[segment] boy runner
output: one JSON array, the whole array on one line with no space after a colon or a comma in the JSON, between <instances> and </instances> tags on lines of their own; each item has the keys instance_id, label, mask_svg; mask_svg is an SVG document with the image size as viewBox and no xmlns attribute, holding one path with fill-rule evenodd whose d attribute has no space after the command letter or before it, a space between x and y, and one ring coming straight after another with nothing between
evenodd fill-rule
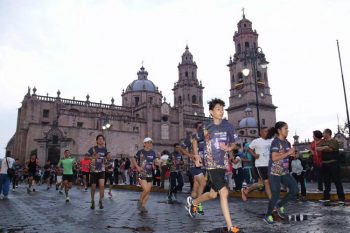
<instances>
[{"instance_id":1,"label":"boy runner","mask_svg":"<svg viewBox=\"0 0 350 233\"><path fill-rule=\"evenodd\" d=\"M235 131L233 126L227 120L223 120L225 102L216 98L209 101L209 111L213 121L205 125L204 133L205 143L205 162L209 180L211 184L210 192L205 193L195 199L188 198L187 208L190 215L192 218L196 215L198 208L198 204L210 200L215 199L219 192L220 196L220 204L227 226L228 232L239 232L240 230L232 224L228 203L228 190L225 183L225 172L228 166L228 159L227 152L231 151L235 148L234 141L235 140L234 133Z\"/></svg>"},{"instance_id":2,"label":"boy runner","mask_svg":"<svg viewBox=\"0 0 350 233\"><path fill-rule=\"evenodd\" d=\"M96 137L96 141L97 145L89 149L88 153L91 157L90 170L91 194L91 204L90 208L95 210L95 202L94 200L96 188L96 185L98 182L99 186L99 192L100 196L99 201L99 208L102 209L104 208L103 204L104 192L105 169L105 157L107 153L107 149L105 147L105 139L103 135L99 135Z\"/></svg>"}]
</instances>

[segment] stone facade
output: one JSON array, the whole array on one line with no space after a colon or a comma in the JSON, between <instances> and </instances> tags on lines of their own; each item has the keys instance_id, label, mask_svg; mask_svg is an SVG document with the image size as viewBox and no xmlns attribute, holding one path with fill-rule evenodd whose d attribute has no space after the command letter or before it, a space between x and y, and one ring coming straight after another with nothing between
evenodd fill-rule
<instances>
[{"instance_id":1,"label":"stone facade","mask_svg":"<svg viewBox=\"0 0 350 233\"><path fill-rule=\"evenodd\" d=\"M69 149L74 156L82 156L95 142L95 138L99 133L105 135L108 150L114 155L120 156L124 155L128 156L136 153L142 146L142 140L147 136L153 138L155 150L159 152L164 149L173 150L172 145L184 138L192 130L195 122L208 120L204 115L203 100L203 87L197 78L197 66L187 46L182 57L182 61L179 65L179 78L174 87L174 107L166 102L158 88L148 78L148 73L143 66L137 74L138 78L131 83L122 93L122 106L116 106L113 97L110 104L91 102L88 94L86 100L64 99L59 90L56 97L38 95L36 88L28 90L18 111L18 117L16 131L6 147L7 151L22 161L28 158L32 150L36 150L41 164L48 160L56 164L66 148ZM108 122L110 128L103 130Z\"/></svg>"}]
</instances>

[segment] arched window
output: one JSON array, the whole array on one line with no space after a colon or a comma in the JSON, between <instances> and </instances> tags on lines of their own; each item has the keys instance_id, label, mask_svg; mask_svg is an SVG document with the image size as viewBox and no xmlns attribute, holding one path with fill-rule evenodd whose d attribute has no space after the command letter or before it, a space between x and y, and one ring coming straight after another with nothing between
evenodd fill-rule
<instances>
[{"instance_id":1,"label":"arched window","mask_svg":"<svg viewBox=\"0 0 350 233\"><path fill-rule=\"evenodd\" d=\"M234 83L235 79L234 80L234 75L232 73L231 82Z\"/></svg>"},{"instance_id":2,"label":"arched window","mask_svg":"<svg viewBox=\"0 0 350 233\"><path fill-rule=\"evenodd\" d=\"M186 70L185 75L185 77L188 77L188 72Z\"/></svg>"},{"instance_id":3,"label":"arched window","mask_svg":"<svg viewBox=\"0 0 350 233\"><path fill-rule=\"evenodd\" d=\"M244 73L240 72L238 74L238 83L243 83L243 74Z\"/></svg>"},{"instance_id":4,"label":"arched window","mask_svg":"<svg viewBox=\"0 0 350 233\"><path fill-rule=\"evenodd\" d=\"M259 71L257 71L257 81L261 81L261 72Z\"/></svg>"},{"instance_id":5,"label":"arched window","mask_svg":"<svg viewBox=\"0 0 350 233\"><path fill-rule=\"evenodd\" d=\"M267 81L267 74L268 73L264 72L264 81Z\"/></svg>"},{"instance_id":6,"label":"arched window","mask_svg":"<svg viewBox=\"0 0 350 233\"><path fill-rule=\"evenodd\" d=\"M249 48L250 46L249 47L249 42L245 42L245 48Z\"/></svg>"},{"instance_id":7,"label":"arched window","mask_svg":"<svg viewBox=\"0 0 350 233\"><path fill-rule=\"evenodd\" d=\"M188 94L188 101L190 101L190 94Z\"/></svg>"},{"instance_id":8,"label":"arched window","mask_svg":"<svg viewBox=\"0 0 350 233\"><path fill-rule=\"evenodd\" d=\"M256 43L254 41L253 45L255 49L256 47Z\"/></svg>"},{"instance_id":9,"label":"arched window","mask_svg":"<svg viewBox=\"0 0 350 233\"><path fill-rule=\"evenodd\" d=\"M181 106L182 102L182 97L180 95L178 98L178 102Z\"/></svg>"},{"instance_id":10,"label":"arched window","mask_svg":"<svg viewBox=\"0 0 350 233\"><path fill-rule=\"evenodd\" d=\"M196 95L192 95L192 104L196 104L197 103L197 99Z\"/></svg>"}]
</instances>

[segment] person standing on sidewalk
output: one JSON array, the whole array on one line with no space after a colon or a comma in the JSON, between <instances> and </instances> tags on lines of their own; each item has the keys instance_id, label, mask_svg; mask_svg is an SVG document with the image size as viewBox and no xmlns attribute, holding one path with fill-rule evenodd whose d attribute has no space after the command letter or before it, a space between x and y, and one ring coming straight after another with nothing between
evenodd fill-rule
<instances>
[{"instance_id":1,"label":"person standing on sidewalk","mask_svg":"<svg viewBox=\"0 0 350 233\"><path fill-rule=\"evenodd\" d=\"M162 151L161 156L161 184L161 188L164 189L164 183L166 178L166 174L168 169L167 161L169 157L169 153L170 154L167 150L163 150L165 151Z\"/></svg>"},{"instance_id":2,"label":"person standing on sidewalk","mask_svg":"<svg viewBox=\"0 0 350 233\"><path fill-rule=\"evenodd\" d=\"M338 197L338 204L343 206L345 203L345 196L341 180L340 172L339 155L339 145L338 141L332 138L332 131L329 129L325 129L323 133L324 138L315 149L322 152L322 173L325 185L325 188L322 200L327 206L330 202L331 180L335 183L336 188Z\"/></svg>"},{"instance_id":3,"label":"person standing on sidewalk","mask_svg":"<svg viewBox=\"0 0 350 233\"><path fill-rule=\"evenodd\" d=\"M318 130L315 130L313 133L313 137L314 141L312 142L310 146L313 160L313 166L314 176L316 176L317 182L317 191L319 192L323 192L324 188L323 187L322 165L322 153L321 151L317 151L316 148L322 140L323 136L322 132Z\"/></svg>"},{"instance_id":4,"label":"person standing on sidewalk","mask_svg":"<svg viewBox=\"0 0 350 233\"><path fill-rule=\"evenodd\" d=\"M105 140L104 136L100 134L96 138L96 143L97 145L89 149L88 153L91 157L90 170L91 192L91 203L90 207L91 209L95 209L95 198L96 186L98 182L99 188L99 208L102 209L104 208L103 204L104 192L105 170L105 157L107 153L107 150L105 146Z\"/></svg>"},{"instance_id":5,"label":"person standing on sidewalk","mask_svg":"<svg viewBox=\"0 0 350 233\"><path fill-rule=\"evenodd\" d=\"M205 162L209 181L211 185L210 191L203 194L195 199L188 197L187 200L187 209L190 216L194 218L198 211L198 204L217 198L218 193L220 196L220 204L223 215L226 222L228 232L240 232L239 228L238 228L232 224L228 202L228 191L225 180L225 175L228 165L228 158L227 153L231 151L236 147L234 143L235 139L235 130L233 125L223 118L224 114L224 109L225 103L220 99L214 98L209 103L209 110L212 120L203 127L205 143Z\"/></svg>"},{"instance_id":6,"label":"person standing on sidewalk","mask_svg":"<svg viewBox=\"0 0 350 233\"><path fill-rule=\"evenodd\" d=\"M65 150L64 153L64 158L59 161L57 165L57 167L63 167L63 177L62 177L64 188L66 200L66 202L69 202L70 201L69 194L68 196L69 191L72 187L73 180L74 176L73 171L73 166L76 164L75 159L70 157L70 152L69 150Z\"/></svg>"},{"instance_id":7,"label":"person standing on sidewalk","mask_svg":"<svg viewBox=\"0 0 350 233\"><path fill-rule=\"evenodd\" d=\"M8 170L9 168L12 169L15 162L15 160L8 155L6 155L0 162L0 195L1 199L7 199L10 187L11 178L9 174L8 175Z\"/></svg>"},{"instance_id":8,"label":"person standing on sidewalk","mask_svg":"<svg viewBox=\"0 0 350 233\"><path fill-rule=\"evenodd\" d=\"M273 210L276 209L278 215L281 219L285 219L288 217L285 213L285 206L287 202L295 198L299 191L296 181L292 177L289 172L289 157L295 157L295 149L291 148L291 144L287 141L288 131L288 127L287 123L280 121L275 124L275 130L274 130L277 135L277 137L272 141L270 150L269 171L269 179L272 195L271 199L269 201L267 212L264 218L264 221L269 224L273 224L275 222L272 215ZM282 200L278 202L280 195L281 188L281 184L282 184L288 187L289 191Z\"/></svg>"},{"instance_id":9,"label":"person standing on sidewalk","mask_svg":"<svg viewBox=\"0 0 350 233\"><path fill-rule=\"evenodd\" d=\"M109 182L109 190L108 194L111 199L112 197L113 179L114 164L114 160L112 159L110 151L109 153L108 151L106 155L105 174L105 181L104 185L106 186L108 180Z\"/></svg>"},{"instance_id":10,"label":"person standing on sidewalk","mask_svg":"<svg viewBox=\"0 0 350 233\"><path fill-rule=\"evenodd\" d=\"M304 168L300 159L296 157L294 157L291 162L291 173L297 183L300 183L301 187L301 195L300 197L298 193L298 196L301 201L305 201L306 199L306 193L305 176L305 172Z\"/></svg>"},{"instance_id":11,"label":"person standing on sidewalk","mask_svg":"<svg viewBox=\"0 0 350 233\"><path fill-rule=\"evenodd\" d=\"M143 190L140 195L140 198L137 205L138 210L142 213L146 213L148 212L145 206L149 198L149 194L151 190L152 186L153 176L153 171L155 168L156 153L152 150L153 146L153 140L149 137L147 137L143 140L144 148L138 151L135 156L131 158L132 165L136 167L136 168L139 173L139 181L141 186Z\"/></svg>"}]
</instances>

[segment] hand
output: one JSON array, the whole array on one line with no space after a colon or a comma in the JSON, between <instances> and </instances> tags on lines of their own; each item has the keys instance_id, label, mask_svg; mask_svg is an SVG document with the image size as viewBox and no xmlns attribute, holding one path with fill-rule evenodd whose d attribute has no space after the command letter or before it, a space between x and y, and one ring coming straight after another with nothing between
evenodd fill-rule
<instances>
[{"instance_id":1,"label":"hand","mask_svg":"<svg viewBox=\"0 0 350 233\"><path fill-rule=\"evenodd\" d=\"M296 153L295 152L295 148L290 148L288 151L289 156L295 157Z\"/></svg>"},{"instance_id":2,"label":"hand","mask_svg":"<svg viewBox=\"0 0 350 233\"><path fill-rule=\"evenodd\" d=\"M255 159L259 159L260 158L260 154L256 154Z\"/></svg>"},{"instance_id":3,"label":"hand","mask_svg":"<svg viewBox=\"0 0 350 233\"><path fill-rule=\"evenodd\" d=\"M231 151L232 148L226 145L224 144L226 143L219 143L219 145L220 149L225 151L226 152Z\"/></svg>"}]
</instances>

